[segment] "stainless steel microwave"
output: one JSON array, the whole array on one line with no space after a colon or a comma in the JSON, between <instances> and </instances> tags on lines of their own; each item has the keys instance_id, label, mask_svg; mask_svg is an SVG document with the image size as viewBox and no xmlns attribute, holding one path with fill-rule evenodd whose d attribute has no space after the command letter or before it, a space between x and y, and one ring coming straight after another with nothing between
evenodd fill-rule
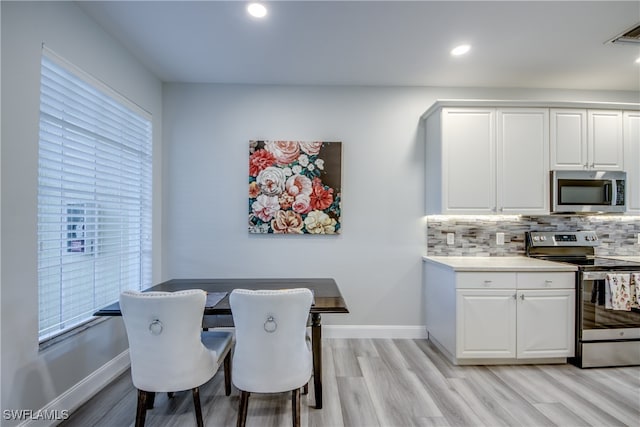
<instances>
[{"instance_id":1,"label":"stainless steel microwave","mask_svg":"<svg viewBox=\"0 0 640 427\"><path fill-rule=\"evenodd\" d=\"M625 189L626 179L626 172L606 171L551 171L551 177L552 213L587 213L592 212L621 213L626 211Z\"/></svg>"}]
</instances>

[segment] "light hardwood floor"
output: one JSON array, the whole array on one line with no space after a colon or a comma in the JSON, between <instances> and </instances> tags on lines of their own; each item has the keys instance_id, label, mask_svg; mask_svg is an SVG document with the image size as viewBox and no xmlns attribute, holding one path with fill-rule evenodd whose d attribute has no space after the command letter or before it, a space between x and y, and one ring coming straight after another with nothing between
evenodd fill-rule
<instances>
[{"instance_id":1,"label":"light hardwood floor","mask_svg":"<svg viewBox=\"0 0 640 427\"><path fill-rule=\"evenodd\" d=\"M469 366L454 366L445 359L431 343L424 340L325 339L323 343L324 395L324 409L314 409L313 387L309 387L309 394L302 397L301 426L382 426L386 427L431 426L640 426L640 367L580 369L571 365ZM127 371L74 413L61 426L132 426L135 419L136 393ZM221 370L212 380L200 389L205 426L235 426L239 394L234 388L230 397L224 395L223 375ZM164 394L157 395L155 408L147 412L147 426L189 426L196 425L191 392L180 392L170 399ZM247 426L291 426L290 393L274 395L252 395L249 404Z\"/></svg>"}]
</instances>

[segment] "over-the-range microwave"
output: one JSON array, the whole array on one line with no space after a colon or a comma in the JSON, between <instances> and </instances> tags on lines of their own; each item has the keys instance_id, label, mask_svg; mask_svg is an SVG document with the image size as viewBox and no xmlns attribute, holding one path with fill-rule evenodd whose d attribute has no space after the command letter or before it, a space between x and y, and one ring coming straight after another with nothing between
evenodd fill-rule
<instances>
[{"instance_id":1,"label":"over-the-range microwave","mask_svg":"<svg viewBox=\"0 0 640 427\"><path fill-rule=\"evenodd\" d=\"M626 179L626 172L610 171L551 171L551 204L553 213L589 213L593 212L614 213L621 213L626 211L625 189Z\"/></svg>"}]
</instances>

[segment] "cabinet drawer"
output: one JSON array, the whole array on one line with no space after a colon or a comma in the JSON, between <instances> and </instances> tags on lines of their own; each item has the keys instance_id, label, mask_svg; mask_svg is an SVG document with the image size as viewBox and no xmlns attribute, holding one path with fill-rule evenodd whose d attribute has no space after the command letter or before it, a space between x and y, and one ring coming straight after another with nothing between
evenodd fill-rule
<instances>
[{"instance_id":1,"label":"cabinet drawer","mask_svg":"<svg viewBox=\"0 0 640 427\"><path fill-rule=\"evenodd\" d=\"M465 272L456 273L456 288L461 289L472 289L476 288L489 289L503 289L508 288L515 289L516 285L516 273L510 272L491 272L487 273Z\"/></svg>"},{"instance_id":2,"label":"cabinet drawer","mask_svg":"<svg viewBox=\"0 0 640 427\"><path fill-rule=\"evenodd\" d=\"M557 289L559 288L570 289L575 289L575 273L549 272L531 273L527 273L518 273L517 278L517 289Z\"/></svg>"}]
</instances>

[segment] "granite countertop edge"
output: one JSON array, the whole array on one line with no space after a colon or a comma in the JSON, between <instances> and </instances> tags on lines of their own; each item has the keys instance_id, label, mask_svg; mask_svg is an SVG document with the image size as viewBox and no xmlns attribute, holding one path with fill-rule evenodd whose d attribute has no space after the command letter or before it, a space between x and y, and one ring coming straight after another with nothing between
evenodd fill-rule
<instances>
[{"instance_id":1,"label":"granite countertop edge","mask_svg":"<svg viewBox=\"0 0 640 427\"><path fill-rule=\"evenodd\" d=\"M535 272L539 271L556 272L573 272L577 271L577 267L573 265L557 262L543 260L522 256L509 256L505 257L497 256L490 257L484 256L422 256L424 262L439 264L455 271L482 272L482 271L501 272Z\"/></svg>"}]
</instances>

